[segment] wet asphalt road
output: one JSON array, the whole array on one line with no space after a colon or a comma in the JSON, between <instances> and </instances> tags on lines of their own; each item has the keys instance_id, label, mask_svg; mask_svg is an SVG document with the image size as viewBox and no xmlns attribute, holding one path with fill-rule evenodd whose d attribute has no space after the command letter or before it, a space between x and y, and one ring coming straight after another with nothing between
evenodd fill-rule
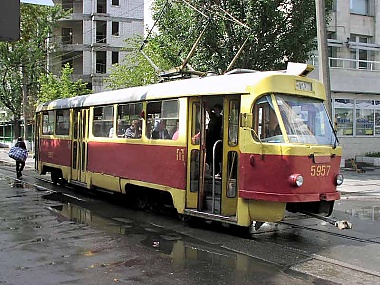
<instances>
[{"instance_id":1,"label":"wet asphalt road","mask_svg":"<svg viewBox=\"0 0 380 285\"><path fill-rule=\"evenodd\" d=\"M309 277L292 273L285 273L278 267L251 257L231 251L216 244L211 244L160 226L166 218L170 223L179 224L177 220L121 208L93 198L75 194L80 200L58 194L42 191L2 176L0 182L0 202L2 206L0 210L0 259L2 265L0 269L0 284L176 284L253 284L285 284L315 284L306 282ZM95 209L103 209L95 214Z\"/></svg>"},{"instance_id":2,"label":"wet asphalt road","mask_svg":"<svg viewBox=\"0 0 380 285\"><path fill-rule=\"evenodd\" d=\"M61 189L34 179L35 173L30 169L24 172L23 182L14 182L13 164L5 163L0 168L0 284L380 284L379 259L380 240L379 209L380 200L374 194L377 190L375 181L370 195L363 195L364 190L358 192L353 189L359 187L359 179L347 180L354 185L346 190L342 200L337 203L333 216L348 219L354 223L354 229L350 231L339 231L316 219L294 218L279 226L276 231L265 229L250 239L235 230L208 224L202 224L192 227L179 221L175 217L138 211L125 207L110 200ZM42 187L30 186L37 183Z\"/></svg>"}]
</instances>

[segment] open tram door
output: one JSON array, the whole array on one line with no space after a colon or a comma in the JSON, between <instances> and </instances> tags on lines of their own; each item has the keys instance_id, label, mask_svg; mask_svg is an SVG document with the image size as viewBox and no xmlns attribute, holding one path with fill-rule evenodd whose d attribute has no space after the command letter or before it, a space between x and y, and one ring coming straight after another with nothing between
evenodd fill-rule
<instances>
[{"instance_id":1,"label":"open tram door","mask_svg":"<svg viewBox=\"0 0 380 285\"><path fill-rule=\"evenodd\" d=\"M72 153L71 174L71 178L72 182L77 181L77 182L86 183L86 177L87 155L88 126L87 120L89 109L73 109L73 121L72 144Z\"/></svg>"},{"instance_id":2,"label":"open tram door","mask_svg":"<svg viewBox=\"0 0 380 285\"><path fill-rule=\"evenodd\" d=\"M236 219L238 181L237 180L238 150L238 128L240 105L240 97L233 95L226 95L224 96L213 96L193 98L189 98L188 157L188 171L187 175L188 179L186 201L186 212L192 215L208 216L223 220ZM217 104L222 109L220 121L221 121L219 135L217 139L213 138L210 143L212 121Z\"/></svg>"}]
</instances>

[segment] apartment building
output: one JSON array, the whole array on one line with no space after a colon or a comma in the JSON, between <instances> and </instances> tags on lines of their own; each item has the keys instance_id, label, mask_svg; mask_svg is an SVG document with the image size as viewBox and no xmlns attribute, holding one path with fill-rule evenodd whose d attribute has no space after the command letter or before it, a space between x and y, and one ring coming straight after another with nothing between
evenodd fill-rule
<instances>
[{"instance_id":1,"label":"apartment building","mask_svg":"<svg viewBox=\"0 0 380 285\"><path fill-rule=\"evenodd\" d=\"M343 148L343 158L347 159L370 152L380 152L380 3L376 0L334 0L333 10L328 28L328 41L332 107L332 115L335 120L339 140ZM318 59L316 56L311 63L315 65L316 69L311 76L318 79Z\"/></svg>"},{"instance_id":2,"label":"apartment building","mask_svg":"<svg viewBox=\"0 0 380 285\"><path fill-rule=\"evenodd\" d=\"M125 45L124 40L136 34L144 35L144 0L53 0L54 4L61 4L63 9L67 10L71 9L72 12L68 18L59 21L59 27L55 29L52 39L59 47L56 52L49 54L48 63L48 69L55 74L59 74L62 67L68 62L74 70L73 74L75 80L81 78L83 81L88 83L93 92L101 92L107 87L104 80L108 75L112 64L118 63L122 61L126 52L121 50Z\"/></svg>"}]
</instances>

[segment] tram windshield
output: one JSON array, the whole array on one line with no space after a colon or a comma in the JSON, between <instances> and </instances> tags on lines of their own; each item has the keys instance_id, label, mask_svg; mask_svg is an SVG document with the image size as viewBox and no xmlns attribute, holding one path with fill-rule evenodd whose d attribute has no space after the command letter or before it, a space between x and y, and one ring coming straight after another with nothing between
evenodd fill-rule
<instances>
[{"instance_id":1,"label":"tram windshield","mask_svg":"<svg viewBox=\"0 0 380 285\"><path fill-rule=\"evenodd\" d=\"M281 94L275 94L274 97L268 95L260 99L256 104L257 123L256 125L258 137L264 142L273 143L278 143L285 142L283 132L286 131L289 142L294 143L328 145L336 146L337 140L328 117L326 110L322 101L314 98L310 98ZM284 125L280 126L280 121L277 117L273 103L277 103L278 109Z\"/></svg>"}]
</instances>

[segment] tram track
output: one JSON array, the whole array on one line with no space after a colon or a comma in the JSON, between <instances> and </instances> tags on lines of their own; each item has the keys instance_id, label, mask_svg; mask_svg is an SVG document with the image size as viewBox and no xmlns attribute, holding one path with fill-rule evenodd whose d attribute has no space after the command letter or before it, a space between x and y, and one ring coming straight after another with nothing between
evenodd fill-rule
<instances>
[{"instance_id":1,"label":"tram track","mask_svg":"<svg viewBox=\"0 0 380 285\"><path fill-rule=\"evenodd\" d=\"M355 277L352 283L346 280L343 284L376 284L372 282L377 279L380 283L380 273L375 271L336 259L293 246L281 244L268 240L263 243L266 247L272 244L277 247L282 247L288 252L296 253L303 258L299 261L290 262L287 266L282 266L284 272L289 270L306 274L334 282L339 284L339 280L344 280L348 274L354 275ZM334 232L329 230L319 229L305 225L300 225L290 222L303 219L308 220L313 219L305 215L297 215L289 219L290 221L284 221L279 223L278 233L288 228L299 229L314 233L316 232L355 242L366 244L378 245L380 242L373 239L362 237L358 237L347 234ZM56 191L52 183L50 179L36 175L29 175L26 172L25 179L21 181L32 185L40 190L49 191ZM257 255L253 255L248 252L242 252L228 246L224 248L252 256L270 263L277 264L264 256ZM328 270L321 272L317 270L318 267L329 268L335 272L333 277L327 274ZM13 171L6 168L2 168L8 177L14 179ZM47 184L47 186L37 185L40 183L31 183L28 178L33 178ZM75 186L70 188L66 186L63 188L72 191L78 191ZM254 234L258 236L266 233L266 231ZM85 193L91 195L94 193ZM58 187L63 190L61 186ZM49 186L53 186L51 189ZM359 280L365 280L362 282ZM326 227L331 227L327 225ZM260 239L255 239L260 241Z\"/></svg>"},{"instance_id":2,"label":"tram track","mask_svg":"<svg viewBox=\"0 0 380 285\"><path fill-rule=\"evenodd\" d=\"M359 242L372 243L376 244L380 244L380 241L378 241L371 239L360 238L344 234L337 233L330 231L318 229L306 226L301 225L297 225L289 222L280 222L280 224L286 225L295 228L297 228L314 232L318 232L342 238L346 238L346 239Z\"/></svg>"}]
</instances>

